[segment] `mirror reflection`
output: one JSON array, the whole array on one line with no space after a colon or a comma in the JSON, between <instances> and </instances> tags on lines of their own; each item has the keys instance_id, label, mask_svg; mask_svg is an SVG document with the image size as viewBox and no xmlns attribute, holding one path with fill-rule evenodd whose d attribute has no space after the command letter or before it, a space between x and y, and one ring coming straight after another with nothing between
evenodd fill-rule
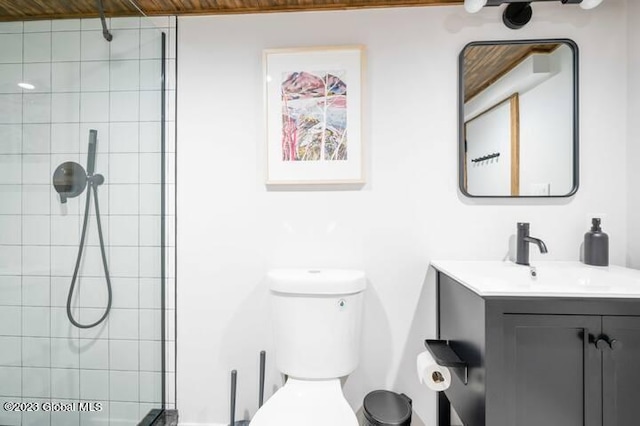
<instances>
[{"instance_id":1,"label":"mirror reflection","mask_svg":"<svg viewBox=\"0 0 640 426\"><path fill-rule=\"evenodd\" d=\"M465 195L475 197L559 197L572 195L578 187L577 142L577 47L571 40L526 40L503 42L474 42L466 46L460 57L460 188Z\"/></svg>"}]
</instances>

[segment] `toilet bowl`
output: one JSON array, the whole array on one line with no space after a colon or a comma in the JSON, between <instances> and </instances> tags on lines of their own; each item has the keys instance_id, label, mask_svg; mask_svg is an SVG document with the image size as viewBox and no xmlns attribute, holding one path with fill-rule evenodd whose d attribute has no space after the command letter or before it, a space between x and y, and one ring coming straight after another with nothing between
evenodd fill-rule
<instances>
[{"instance_id":1,"label":"toilet bowl","mask_svg":"<svg viewBox=\"0 0 640 426\"><path fill-rule=\"evenodd\" d=\"M302 380L290 378L282 388L278 390L256 414L251 422L250 426L347 426L358 426L358 422L355 414L343 395L339 379L319 380Z\"/></svg>"},{"instance_id":2,"label":"toilet bowl","mask_svg":"<svg viewBox=\"0 0 640 426\"><path fill-rule=\"evenodd\" d=\"M288 381L258 411L249 426L358 426L355 413L343 395L340 378L348 375L357 368L359 357L363 296L366 285L363 271L343 270L275 270L268 273L275 343L275 357L278 370L288 376Z\"/></svg>"}]
</instances>

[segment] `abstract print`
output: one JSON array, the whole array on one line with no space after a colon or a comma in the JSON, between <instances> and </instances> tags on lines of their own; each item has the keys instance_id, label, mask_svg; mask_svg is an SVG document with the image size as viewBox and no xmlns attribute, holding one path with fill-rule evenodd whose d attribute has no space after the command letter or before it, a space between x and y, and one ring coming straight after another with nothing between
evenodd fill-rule
<instances>
[{"instance_id":1,"label":"abstract print","mask_svg":"<svg viewBox=\"0 0 640 426\"><path fill-rule=\"evenodd\" d=\"M282 161L347 161L347 88L344 78L345 71L321 71L315 72L298 71L284 73L281 85L282 113Z\"/></svg>"}]
</instances>

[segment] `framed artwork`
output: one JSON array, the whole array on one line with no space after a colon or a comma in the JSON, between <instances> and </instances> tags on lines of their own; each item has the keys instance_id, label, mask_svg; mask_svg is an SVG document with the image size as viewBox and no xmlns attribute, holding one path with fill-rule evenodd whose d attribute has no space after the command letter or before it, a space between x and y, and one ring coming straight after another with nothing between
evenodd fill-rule
<instances>
[{"instance_id":1,"label":"framed artwork","mask_svg":"<svg viewBox=\"0 0 640 426\"><path fill-rule=\"evenodd\" d=\"M361 111L363 46L340 46L330 47L264 50L265 103L267 132L267 184L347 184L364 183L363 170L363 145L361 131Z\"/></svg>"}]
</instances>

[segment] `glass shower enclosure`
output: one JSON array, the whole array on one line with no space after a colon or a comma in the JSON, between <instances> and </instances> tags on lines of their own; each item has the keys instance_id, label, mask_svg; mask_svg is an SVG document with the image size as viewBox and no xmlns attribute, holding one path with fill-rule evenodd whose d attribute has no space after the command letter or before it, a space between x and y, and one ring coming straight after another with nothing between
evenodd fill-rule
<instances>
[{"instance_id":1,"label":"glass shower enclosure","mask_svg":"<svg viewBox=\"0 0 640 426\"><path fill-rule=\"evenodd\" d=\"M175 37L175 21L169 18L130 17L105 20L113 38L108 42L99 19L0 22L0 404L0 425L136 425L153 410L173 408L171 362L174 342L167 334L171 327L170 289L172 253L171 168L173 153L171 129L172 89L168 82L169 71L175 62L169 37Z\"/></svg>"}]
</instances>

